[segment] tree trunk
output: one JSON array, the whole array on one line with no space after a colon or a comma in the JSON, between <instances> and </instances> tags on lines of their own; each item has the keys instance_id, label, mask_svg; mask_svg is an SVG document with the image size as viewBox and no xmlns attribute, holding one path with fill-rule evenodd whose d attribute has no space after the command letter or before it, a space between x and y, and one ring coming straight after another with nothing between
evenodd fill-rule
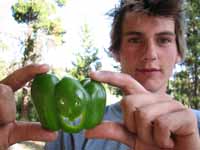
<instances>
[{"instance_id":1,"label":"tree trunk","mask_svg":"<svg viewBox=\"0 0 200 150\"><path fill-rule=\"evenodd\" d=\"M22 88L22 99L21 114L21 120L28 120L29 104L28 106L29 102L29 96L28 92L30 88L30 86L31 85L27 84ZM27 40L25 42L25 47L24 56L22 60L22 67L25 67L28 63L30 60L31 53L33 52L34 48L34 39L32 39L31 34L32 36L32 31L30 26L30 31L28 33Z\"/></svg>"},{"instance_id":2,"label":"tree trunk","mask_svg":"<svg viewBox=\"0 0 200 150\"><path fill-rule=\"evenodd\" d=\"M22 107L21 114L21 120L28 120L28 108L29 110L28 106L29 100L28 91L27 87L24 87L22 90L22 105L21 109Z\"/></svg>"}]
</instances>

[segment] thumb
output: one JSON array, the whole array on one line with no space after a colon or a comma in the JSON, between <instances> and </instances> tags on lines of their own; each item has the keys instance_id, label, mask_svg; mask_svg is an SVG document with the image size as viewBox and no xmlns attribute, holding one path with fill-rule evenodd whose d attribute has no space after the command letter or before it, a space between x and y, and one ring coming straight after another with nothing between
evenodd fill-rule
<instances>
[{"instance_id":1,"label":"thumb","mask_svg":"<svg viewBox=\"0 0 200 150\"><path fill-rule=\"evenodd\" d=\"M48 72L49 68L49 66L45 64L40 65L38 64L32 64L22 68L15 71L11 74L6 77L6 78L1 81L0 82L0 83L10 86L13 90L14 91L18 90L20 88L25 85L28 81L32 80L35 76L35 75Z\"/></svg>"},{"instance_id":2,"label":"thumb","mask_svg":"<svg viewBox=\"0 0 200 150\"><path fill-rule=\"evenodd\" d=\"M109 121L106 121L92 129L90 129L85 132L85 136L88 138L106 139L114 140L122 143L129 146L130 148L134 147L135 143L136 136L127 130L123 124L121 123L117 123Z\"/></svg>"},{"instance_id":3,"label":"thumb","mask_svg":"<svg viewBox=\"0 0 200 150\"><path fill-rule=\"evenodd\" d=\"M37 122L31 123L25 122L19 121L21 122L14 122L14 126L10 136L9 141L10 145L11 145L17 142L29 140L38 141L52 141L56 139L57 137L57 133L55 132L50 131L42 128L40 124L41 123L35 123Z\"/></svg>"},{"instance_id":4,"label":"thumb","mask_svg":"<svg viewBox=\"0 0 200 150\"><path fill-rule=\"evenodd\" d=\"M15 120L16 112L16 108L14 94L12 90L9 86L2 84L0 84L0 126L6 124L10 123L8 122L13 122Z\"/></svg>"}]
</instances>

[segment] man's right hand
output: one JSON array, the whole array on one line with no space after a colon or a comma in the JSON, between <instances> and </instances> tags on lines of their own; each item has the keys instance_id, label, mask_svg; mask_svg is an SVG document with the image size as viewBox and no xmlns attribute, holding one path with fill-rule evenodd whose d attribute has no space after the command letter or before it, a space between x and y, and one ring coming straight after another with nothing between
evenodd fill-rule
<instances>
[{"instance_id":1,"label":"man's right hand","mask_svg":"<svg viewBox=\"0 0 200 150\"><path fill-rule=\"evenodd\" d=\"M47 72L50 68L46 65L29 65L14 72L1 81L0 82L0 150L5 150L11 145L21 141L31 140L38 141L52 141L56 139L57 135L55 132L53 132L43 129L39 123L33 122L35 123L27 122L20 122L15 120L16 110L16 108L14 96L14 91L18 90L20 88L35 77L38 74Z\"/></svg>"}]
</instances>

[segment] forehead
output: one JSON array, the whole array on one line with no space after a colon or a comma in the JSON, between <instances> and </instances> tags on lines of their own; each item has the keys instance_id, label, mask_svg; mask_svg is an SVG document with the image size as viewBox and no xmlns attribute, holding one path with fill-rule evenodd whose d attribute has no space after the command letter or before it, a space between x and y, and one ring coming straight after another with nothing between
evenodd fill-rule
<instances>
[{"instance_id":1,"label":"forehead","mask_svg":"<svg viewBox=\"0 0 200 150\"><path fill-rule=\"evenodd\" d=\"M175 33L175 22L172 18L168 17L152 16L147 15L143 13L142 13L129 12L125 14L124 20L122 26L122 33L127 32L131 30L131 31L144 32L153 32L151 33L158 32L168 31L174 33Z\"/></svg>"}]
</instances>

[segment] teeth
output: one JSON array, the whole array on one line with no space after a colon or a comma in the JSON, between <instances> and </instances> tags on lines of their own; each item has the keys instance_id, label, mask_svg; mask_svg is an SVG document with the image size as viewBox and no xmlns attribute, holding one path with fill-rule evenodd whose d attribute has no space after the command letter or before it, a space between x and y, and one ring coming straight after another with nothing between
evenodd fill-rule
<instances>
[{"instance_id":1,"label":"teeth","mask_svg":"<svg viewBox=\"0 0 200 150\"><path fill-rule=\"evenodd\" d=\"M67 117L63 116L63 119L67 124L72 125L79 125L80 123L80 121L82 117L82 115L80 115L80 116L73 120L71 120Z\"/></svg>"}]
</instances>

